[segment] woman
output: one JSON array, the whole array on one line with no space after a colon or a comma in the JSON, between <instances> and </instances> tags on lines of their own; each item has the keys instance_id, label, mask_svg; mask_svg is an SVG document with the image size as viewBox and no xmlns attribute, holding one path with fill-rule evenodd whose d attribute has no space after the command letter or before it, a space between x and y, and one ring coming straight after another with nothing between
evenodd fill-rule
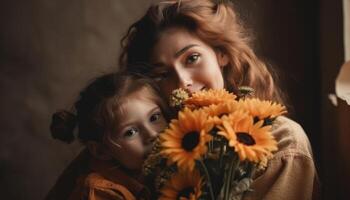
<instances>
[{"instance_id":1,"label":"woman","mask_svg":"<svg viewBox=\"0 0 350 200\"><path fill-rule=\"evenodd\" d=\"M236 93L239 86L249 86L255 90L255 96L261 99L283 102L281 93L266 65L256 56L249 44L249 39L241 26L231 3L218 3L208 0L184 0L180 1L163 1L150 7L142 18L131 26L127 34L122 41L123 49L120 59L121 66L128 66L126 70L148 75L158 81L164 95L169 95L172 90L180 87L192 92L211 88L216 89L225 88ZM274 128L273 134L278 142L279 151L274 154L274 158L270 160L266 169L260 173L255 175L255 179L252 185L253 192L247 193L244 199L311 199L317 182L315 181L317 176L314 164L311 147L308 138L299 124L285 117L277 118L277 124ZM147 68L132 67L131 63L151 63Z\"/></svg>"}]
</instances>

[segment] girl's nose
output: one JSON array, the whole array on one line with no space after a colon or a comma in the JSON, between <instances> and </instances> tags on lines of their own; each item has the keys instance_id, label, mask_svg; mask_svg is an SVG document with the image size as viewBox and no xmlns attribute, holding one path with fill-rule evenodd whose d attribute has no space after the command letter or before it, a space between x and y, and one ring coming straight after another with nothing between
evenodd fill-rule
<instances>
[{"instance_id":1,"label":"girl's nose","mask_svg":"<svg viewBox=\"0 0 350 200\"><path fill-rule=\"evenodd\" d=\"M146 143L149 144L153 144L156 139L156 137L149 137L148 139L147 137Z\"/></svg>"},{"instance_id":2,"label":"girl's nose","mask_svg":"<svg viewBox=\"0 0 350 200\"><path fill-rule=\"evenodd\" d=\"M157 129L156 131L153 127L147 126L145 126L144 129L144 140L146 144L148 144L153 143L156 138L158 134Z\"/></svg>"}]
</instances>

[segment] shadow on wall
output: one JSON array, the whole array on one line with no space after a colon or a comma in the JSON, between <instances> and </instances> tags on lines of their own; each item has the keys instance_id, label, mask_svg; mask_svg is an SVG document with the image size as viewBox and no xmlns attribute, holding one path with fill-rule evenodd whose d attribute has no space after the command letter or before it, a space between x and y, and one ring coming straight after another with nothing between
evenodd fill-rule
<instances>
[{"instance_id":1,"label":"shadow on wall","mask_svg":"<svg viewBox=\"0 0 350 200\"><path fill-rule=\"evenodd\" d=\"M94 77L117 68L117 57L120 45L119 41L130 23L140 17L151 1L142 1L134 0L124 1L120 0L88 1L84 0L72 1L63 0L55 1L35 0L37 1L14 0L12 1L0 1L0 28L0 90L2 94L0 108L1 112L0 123L1 130L0 139L0 184L3 199L42 199L63 169L78 152L80 148L79 142L69 145L51 139L49 131L49 125L52 113L58 108L64 108L69 109L77 96L77 92L90 80Z\"/></svg>"}]
</instances>

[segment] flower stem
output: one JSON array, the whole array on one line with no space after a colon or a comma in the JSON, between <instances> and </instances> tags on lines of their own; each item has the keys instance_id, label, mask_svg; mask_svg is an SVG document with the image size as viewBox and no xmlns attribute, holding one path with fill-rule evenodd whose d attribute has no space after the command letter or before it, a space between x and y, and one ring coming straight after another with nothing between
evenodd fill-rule
<instances>
[{"instance_id":1,"label":"flower stem","mask_svg":"<svg viewBox=\"0 0 350 200\"><path fill-rule=\"evenodd\" d=\"M225 187L224 200L228 200L229 199L229 195L231 184L232 179L234 178L234 174L239 164L239 159L236 153L235 155L232 159L231 163L230 164L229 171L228 173L226 182Z\"/></svg>"},{"instance_id":2,"label":"flower stem","mask_svg":"<svg viewBox=\"0 0 350 200\"><path fill-rule=\"evenodd\" d=\"M251 163L248 164L248 168L247 172L246 177L251 178L252 178L252 176L255 172L256 168L255 164Z\"/></svg>"},{"instance_id":3,"label":"flower stem","mask_svg":"<svg viewBox=\"0 0 350 200\"><path fill-rule=\"evenodd\" d=\"M201 159L200 161L199 159L199 163L200 163L207 178L207 185L209 189L210 195L212 200L215 200L213 190L211 181L209 173L206 166Z\"/></svg>"},{"instance_id":4,"label":"flower stem","mask_svg":"<svg viewBox=\"0 0 350 200\"><path fill-rule=\"evenodd\" d=\"M221 140L220 143L221 144L220 147L220 152L219 156L220 154L219 161L219 169L222 169L224 154L225 153L224 150L225 144L222 143L226 143L225 142Z\"/></svg>"}]
</instances>

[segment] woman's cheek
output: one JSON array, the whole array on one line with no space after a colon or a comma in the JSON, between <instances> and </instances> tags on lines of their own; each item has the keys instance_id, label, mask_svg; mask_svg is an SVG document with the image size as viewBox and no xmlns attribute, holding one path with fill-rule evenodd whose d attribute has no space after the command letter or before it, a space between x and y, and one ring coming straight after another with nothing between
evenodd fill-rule
<instances>
[{"instance_id":1,"label":"woman's cheek","mask_svg":"<svg viewBox=\"0 0 350 200\"><path fill-rule=\"evenodd\" d=\"M214 67L210 69L207 69L206 74L206 83L213 89L220 89L224 88L224 80L222 72L219 66L217 66L217 68Z\"/></svg>"}]
</instances>

